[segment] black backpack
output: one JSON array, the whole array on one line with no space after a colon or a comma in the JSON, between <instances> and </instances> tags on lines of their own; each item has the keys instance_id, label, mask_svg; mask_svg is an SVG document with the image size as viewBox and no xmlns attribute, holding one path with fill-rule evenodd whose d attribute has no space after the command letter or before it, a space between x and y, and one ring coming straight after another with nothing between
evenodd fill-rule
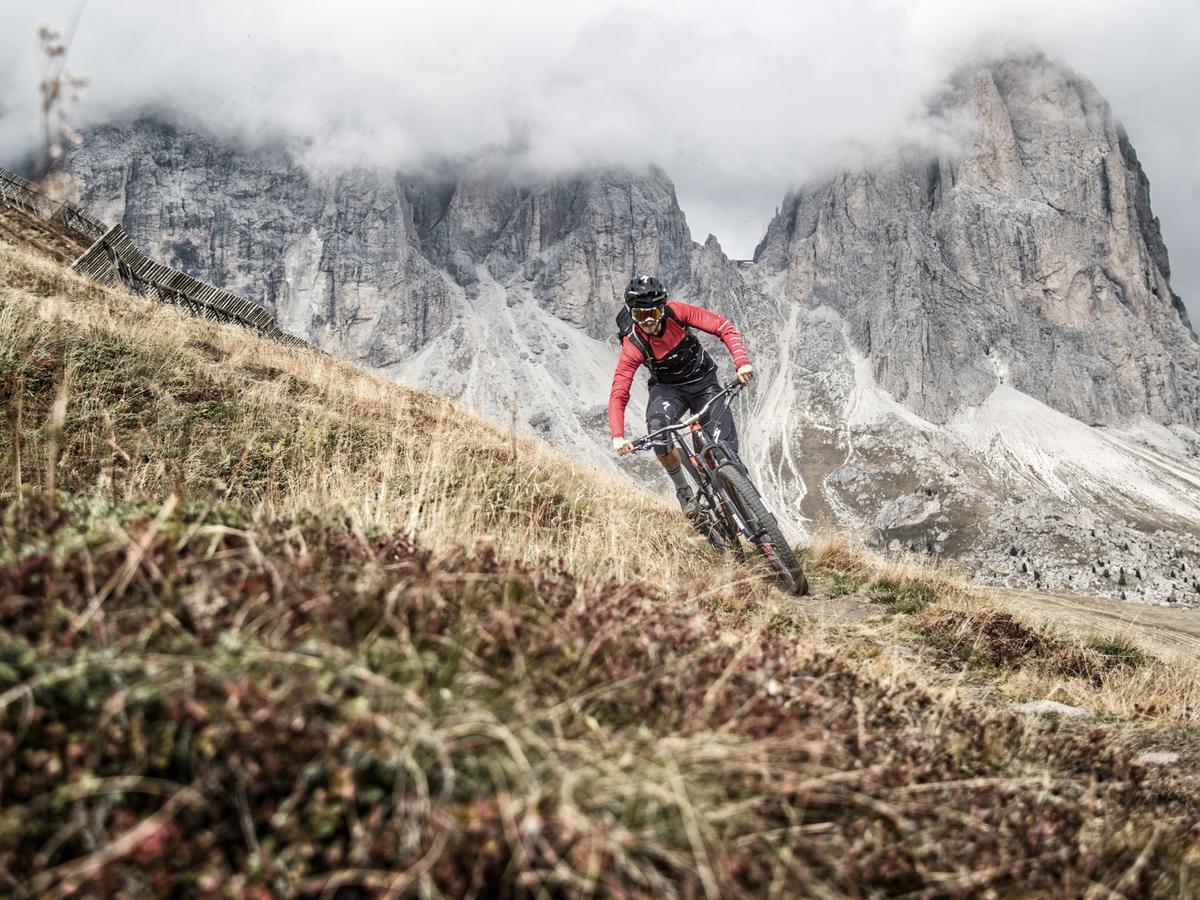
<instances>
[{"instance_id":1,"label":"black backpack","mask_svg":"<svg viewBox=\"0 0 1200 900\"><path fill-rule=\"evenodd\" d=\"M623 305L616 316L617 338L619 346L623 341L625 337L629 337L634 346L641 352L645 364L651 373L657 374L656 361L647 341L636 331L631 312L628 306ZM668 303L665 307L665 318L680 321Z\"/></svg>"}]
</instances>

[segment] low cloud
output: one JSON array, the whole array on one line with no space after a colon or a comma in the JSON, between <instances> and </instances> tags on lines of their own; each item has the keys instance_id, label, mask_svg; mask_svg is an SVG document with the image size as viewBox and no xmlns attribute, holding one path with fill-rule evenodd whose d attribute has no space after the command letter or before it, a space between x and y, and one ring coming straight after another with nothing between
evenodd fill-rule
<instances>
[{"instance_id":1,"label":"low cloud","mask_svg":"<svg viewBox=\"0 0 1200 900\"><path fill-rule=\"evenodd\" d=\"M420 4L283 2L218 0L184 7L155 0L91 0L84 10L70 54L70 68L91 81L74 119L79 126L158 107L250 141L292 139L316 168L366 163L416 169L434 159L504 151L518 167L546 174L593 164L659 164L672 176L697 240L715 232L731 256L749 256L786 189L845 161L849 151L912 136L915 109L959 59L985 39L1034 42L1094 81L1126 125L1153 184L1153 201L1174 259L1174 284L1200 322L1200 173L1192 162L1200 137L1193 92L1200 79L1200 8L1191 0L1056 2L1052 0L857 0L841 4L773 2L465 3ZM0 161L17 162L37 146L38 25L66 25L79 9L79 0L18 0L0 37L5 66L0 79Z\"/></svg>"}]
</instances>

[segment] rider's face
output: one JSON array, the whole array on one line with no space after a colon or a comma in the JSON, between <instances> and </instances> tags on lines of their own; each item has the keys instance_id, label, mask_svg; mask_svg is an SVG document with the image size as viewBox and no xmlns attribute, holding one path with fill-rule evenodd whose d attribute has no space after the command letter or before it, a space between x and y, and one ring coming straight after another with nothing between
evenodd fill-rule
<instances>
[{"instance_id":1,"label":"rider's face","mask_svg":"<svg viewBox=\"0 0 1200 900\"><path fill-rule=\"evenodd\" d=\"M650 335L658 335L663 328L665 308L661 306L650 309L642 309L632 310L632 317L641 330Z\"/></svg>"}]
</instances>

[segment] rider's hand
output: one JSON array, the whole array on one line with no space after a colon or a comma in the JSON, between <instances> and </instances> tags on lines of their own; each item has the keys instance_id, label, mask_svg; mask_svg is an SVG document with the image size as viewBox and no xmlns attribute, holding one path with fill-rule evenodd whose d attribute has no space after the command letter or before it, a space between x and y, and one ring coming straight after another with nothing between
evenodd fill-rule
<instances>
[{"instance_id":1,"label":"rider's hand","mask_svg":"<svg viewBox=\"0 0 1200 900\"><path fill-rule=\"evenodd\" d=\"M743 385L748 384L753 377L753 368L749 363L738 368L736 374L739 382Z\"/></svg>"},{"instance_id":2,"label":"rider's hand","mask_svg":"<svg viewBox=\"0 0 1200 900\"><path fill-rule=\"evenodd\" d=\"M615 437L613 440L613 449L617 454L622 456L634 452L634 448L631 442L624 437Z\"/></svg>"}]
</instances>

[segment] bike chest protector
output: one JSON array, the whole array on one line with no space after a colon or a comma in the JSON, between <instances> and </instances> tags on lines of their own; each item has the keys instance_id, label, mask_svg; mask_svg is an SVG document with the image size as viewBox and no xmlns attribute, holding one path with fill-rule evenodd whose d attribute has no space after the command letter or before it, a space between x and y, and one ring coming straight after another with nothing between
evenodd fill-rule
<instances>
[{"instance_id":1,"label":"bike chest protector","mask_svg":"<svg viewBox=\"0 0 1200 900\"><path fill-rule=\"evenodd\" d=\"M656 359L648 343L635 327L629 307L623 306L616 316L619 341L627 337L640 352L646 365L655 381L668 384L687 382L699 374L710 360L697 338L680 321L668 303L665 307L665 318L676 321L684 329L685 338L662 359Z\"/></svg>"}]
</instances>

